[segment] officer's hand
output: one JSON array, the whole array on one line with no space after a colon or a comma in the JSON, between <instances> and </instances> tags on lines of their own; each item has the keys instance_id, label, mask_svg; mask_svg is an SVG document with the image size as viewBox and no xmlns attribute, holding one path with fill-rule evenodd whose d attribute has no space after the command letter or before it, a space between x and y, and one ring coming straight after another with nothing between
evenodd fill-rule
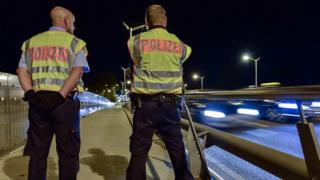
<instances>
[{"instance_id":1,"label":"officer's hand","mask_svg":"<svg viewBox=\"0 0 320 180\"><path fill-rule=\"evenodd\" d=\"M35 105L39 103L40 99L39 95L32 89L29 90L24 93L24 95L23 100L29 103L29 105Z\"/></svg>"},{"instance_id":2,"label":"officer's hand","mask_svg":"<svg viewBox=\"0 0 320 180\"><path fill-rule=\"evenodd\" d=\"M35 93L36 92L32 89L29 90L24 93L23 101L27 101L26 102L30 101L30 100Z\"/></svg>"},{"instance_id":3,"label":"officer's hand","mask_svg":"<svg viewBox=\"0 0 320 180\"><path fill-rule=\"evenodd\" d=\"M49 109L53 109L64 102L65 100L65 98L58 92L53 92L49 94L48 94L43 98L45 98L44 101L46 102L47 106Z\"/></svg>"}]
</instances>

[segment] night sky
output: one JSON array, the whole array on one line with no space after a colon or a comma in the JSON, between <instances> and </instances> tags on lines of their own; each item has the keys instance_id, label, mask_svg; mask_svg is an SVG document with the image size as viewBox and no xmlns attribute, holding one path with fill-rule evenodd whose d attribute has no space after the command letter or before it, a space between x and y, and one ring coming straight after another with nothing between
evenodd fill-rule
<instances>
[{"instance_id":1,"label":"night sky","mask_svg":"<svg viewBox=\"0 0 320 180\"><path fill-rule=\"evenodd\" d=\"M143 24L145 9L150 5L155 3L163 5L167 12L168 22L168 31L176 34L179 38L192 47L193 51L192 55L184 65L184 79L191 89L200 87L200 81L191 80L192 74L196 72L205 76L204 83L205 88L220 89L232 89L241 88L254 84L254 62L245 63L241 61L241 56L245 51L254 57L262 57L258 64L259 82L266 82L277 81L286 86L320 84L320 21L319 4L308 4L303 1L291 1L287 0L269 1L258 0L252 1L245 0L223 1L138 1L131 0L105 1L53 0L31 1L6 0L1 2L0 7L1 22L0 29L1 48L0 59L0 71L14 73L21 54L20 47L23 41L38 33L47 30L50 26L49 12L52 7L60 5L70 9L76 16L76 28L75 35L86 41L89 52L88 60L91 68L91 73L84 75L85 84L90 87L95 87L99 84L112 84L119 83L123 78L123 72L121 66L127 67L129 59L126 43L130 33L122 26L122 21L126 21L130 25Z\"/></svg>"}]
</instances>

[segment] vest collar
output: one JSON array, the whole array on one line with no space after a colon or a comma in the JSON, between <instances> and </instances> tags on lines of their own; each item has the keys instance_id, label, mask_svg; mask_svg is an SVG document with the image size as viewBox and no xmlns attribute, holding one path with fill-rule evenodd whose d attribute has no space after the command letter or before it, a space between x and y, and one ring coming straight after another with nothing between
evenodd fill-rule
<instances>
[{"instance_id":1,"label":"vest collar","mask_svg":"<svg viewBox=\"0 0 320 180\"><path fill-rule=\"evenodd\" d=\"M162 25L155 25L149 28L150 30L158 28L166 29L167 28Z\"/></svg>"},{"instance_id":2,"label":"vest collar","mask_svg":"<svg viewBox=\"0 0 320 180\"><path fill-rule=\"evenodd\" d=\"M49 28L49 31L62 31L66 32L66 29L63 28L58 26L53 26Z\"/></svg>"}]
</instances>

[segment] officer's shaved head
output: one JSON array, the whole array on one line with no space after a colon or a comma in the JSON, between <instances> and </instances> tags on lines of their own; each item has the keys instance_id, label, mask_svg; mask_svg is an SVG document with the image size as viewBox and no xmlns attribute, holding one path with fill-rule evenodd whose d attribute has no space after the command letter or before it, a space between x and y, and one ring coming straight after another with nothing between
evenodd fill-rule
<instances>
[{"instance_id":1,"label":"officer's shaved head","mask_svg":"<svg viewBox=\"0 0 320 180\"><path fill-rule=\"evenodd\" d=\"M165 9L160 5L155 4L148 7L146 11L146 21L149 26L159 25L166 26L167 22L166 13Z\"/></svg>"},{"instance_id":2,"label":"officer's shaved head","mask_svg":"<svg viewBox=\"0 0 320 180\"><path fill-rule=\"evenodd\" d=\"M72 12L65 8L58 6L57 6L53 8L50 13L50 16L52 20L52 24L55 26L58 26L66 29L69 33L73 33L74 29L75 29L74 26L75 18Z\"/></svg>"}]
</instances>

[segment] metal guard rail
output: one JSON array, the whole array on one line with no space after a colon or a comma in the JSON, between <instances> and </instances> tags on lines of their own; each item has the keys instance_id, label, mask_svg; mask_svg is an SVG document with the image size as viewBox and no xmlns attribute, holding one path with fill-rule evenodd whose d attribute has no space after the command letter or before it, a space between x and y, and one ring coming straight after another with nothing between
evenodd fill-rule
<instances>
[{"instance_id":1,"label":"metal guard rail","mask_svg":"<svg viewBox=\"0 0 320 180\"><path fill-rule=\"evenodd\" d=\"M266 147L240 138L222 131L218 130L196 123L194 123L197 133L207 132L206 137L205 147L209 147L213 145L217 146L257 166L275 175L284 179L308 179L308 173L305 162L303 159ZM183 129L189 129L189 124L187 120L182 120L181 123Z\"/></svg>"},{"instance_id":2,"label":"metal guard rail","mask_svg":"<svg viewBox=\"0 0 320 180\"><path fill-rule=\"evenodd\" d=\"M320 85L312 85L308 86L297 86L287 87L265 88L253 88L243 89L228 91L221 90L209 91L205 91L201 90L197 91L191 90L192 91L187 91L185 95L187 100L188 99L201 98L205 98L209 97L215 99L292 99L311 100L316 98L320 98Z\"/></svg>"},{"instance_id":3,"label":"metal guard rail","mask_svg":"<svg viewBox=\"0 0 320 180\"><path fill-rule=\"evenodd\" d=\"M311 100L320 99L320 85L314 85L310 86L281 87L273 88L254 88L229 91L187 91L185 95L186 101L194 99L228 100L240 100L259 99L296 100L298 106L301 122L296 123L305 159L302 159L249 141L245 140L224 132L196 123L194 123L195 128L199 137L204 135L204 147L215 145L273 174L283 179L320 179L320 153L319 146L312 123L307 122L304 115L301 102L305 100ZM181 124L184 129L189 129L189 124L187 120L182 120Z\"/></svg>"}]
</instances>

